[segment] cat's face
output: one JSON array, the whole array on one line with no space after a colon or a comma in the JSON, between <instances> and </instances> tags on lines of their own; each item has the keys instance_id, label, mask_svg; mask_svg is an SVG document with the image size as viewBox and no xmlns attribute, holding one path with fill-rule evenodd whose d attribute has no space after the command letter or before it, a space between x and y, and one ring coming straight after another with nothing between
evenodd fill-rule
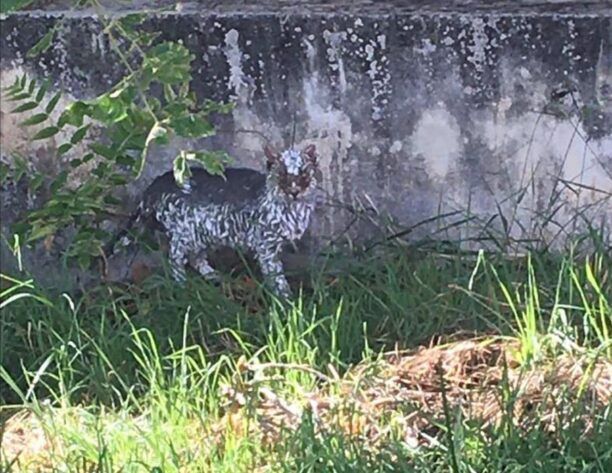
<instances>
[{"instance_id":1,"label":"cat's face","mask_svg":"<svg viewBox=\"0 0 612 473\"><path fill-rule=\"evenodd\" d=\"M316 176L318 172L318 166L315 146L311 144L302 150L290 148L280 153L275 152L271 147L267 146L264 149L267 160L267 165L270 176L278 187L287 198L291 200L299 200L312 193L316 186Z\"/></svg>"}]
</instances>

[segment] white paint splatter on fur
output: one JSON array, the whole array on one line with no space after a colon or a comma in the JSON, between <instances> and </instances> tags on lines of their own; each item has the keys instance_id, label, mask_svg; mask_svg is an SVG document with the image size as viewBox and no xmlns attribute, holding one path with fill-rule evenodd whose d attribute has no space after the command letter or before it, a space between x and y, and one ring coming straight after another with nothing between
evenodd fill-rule
<instances>
[{"instance_id":1,"label":"white paint splatter on fur","mask_svg":"<svg viewBox=\"0 0 612 473\"><path fill-rule=\"evenodd\" d=\"M294 175L298 175L301 169L304 164L301 154L298 150L294 149L288 149L282 153L281 157L283 161L288 173Z\"/></svg>"},{"instance_id":2,"label":"white paint splatter on fur","mask_svg":"<svg viewBox=\"0 0 612 473\"><path fill-rule=\"evenodd\" d=\"M300 239L308 227L314 204L314 193L317 185L316 176L318 169L314 155L314 148L309 148L310 155L304 156L295 149L285 150L279 159L273 163L267 177L254 170L242 169L226 170L226 180L212 176L200 169L195 169L190 179L191 193L185 193L175 183L171 172L156 179L147 190L132 221L138 225L151 216L161 225L169 240L169 259L173 278L178 281L184 281L186 277L185 267L190 256L196 258L194 267L205 278L214 280L218 276L207 260L207 251L224 246L253 252L260 265L262 272L276 293L284 297L290 297L290 291L279 256L283 245L287 242ZM294 179L286 179L288 174L295 175ZM239 199L235 198L241 191L244 195ZM213 187L218 194L210 194ZM223 195L230 196L224 200Z\"/></svg>"}]
</instances>

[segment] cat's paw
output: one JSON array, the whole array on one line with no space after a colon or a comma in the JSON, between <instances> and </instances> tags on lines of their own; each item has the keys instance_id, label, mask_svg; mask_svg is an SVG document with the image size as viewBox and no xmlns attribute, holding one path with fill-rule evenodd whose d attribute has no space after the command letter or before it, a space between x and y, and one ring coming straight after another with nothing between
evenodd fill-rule
<instances>
[{"instance_id":1,"label":"cat's paw","mask_svg":"<svg viewBox=\"0 0 612 473\"><path fill-rule=\"evenodd\" d=\"M223 280L221 274L216 271L213 271L201 276L209 283L214 285L217 286L221 284Z\"/></svg>"},{"instance_id":2,"label":"cat's paw","mask_svg":"<svg viewBox=\"0 0 612 473\"><path fill-rule=\"evenodd\" d=\"M293 294L291 289L287 281L283 278L281 281L277 281L274 288L274 294L280 299L289 301L293 299Z\"/></svg>"}]
</instances>

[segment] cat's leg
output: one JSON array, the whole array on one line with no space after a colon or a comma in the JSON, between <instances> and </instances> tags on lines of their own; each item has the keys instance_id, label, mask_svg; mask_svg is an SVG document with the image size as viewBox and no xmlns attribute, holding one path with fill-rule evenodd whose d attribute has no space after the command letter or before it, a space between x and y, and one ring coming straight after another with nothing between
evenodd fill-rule
<instances>
[{"instance_id":1,"label":"cat's leg","mask_svg":"<svg viewBox=\"0 0 612 473\"><path fill-rule=\"evenodd\" d=\"M213 282L218 282L220 279L219 273L212 267L208 261L207 256L206 250L201 250L195 257L193 261L194 267L206 280Z\"/></svg>"},{"instance_id":2,"label":"cat's leg","mask_svg":"<svg viewBox=\"0 0 612 473\"><path fill-rule=\"evenodd\" d=\"M263 248L256 251L256 257L261 268L262 273L276 294L284 298L292 298L291 290L284 274L282 262L279 257L279 250L275 248Z\"/></svg>"},{"instance_id":3,"label":"cat's leg","mask_svg":"<svg viewBox=\"0 0 612 473\"><path fill-rule=\"evenodd\" d=\"M173 279L178 282L183 283L186 281L186 271L185 267L187 260L188 246L182 239L175 237L170 238L169 258L170 268Z\"/></svg>"}]
</instances>

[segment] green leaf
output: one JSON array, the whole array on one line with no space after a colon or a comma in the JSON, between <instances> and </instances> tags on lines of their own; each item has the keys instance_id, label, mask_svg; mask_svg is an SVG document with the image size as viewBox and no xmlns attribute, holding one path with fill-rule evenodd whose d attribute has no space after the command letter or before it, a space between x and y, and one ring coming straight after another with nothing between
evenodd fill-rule
<instances>
[{"instance_id":1,"label":"green leaf","mask_svg":"<svg viewBox=\"0 0 612 473\"><path fill-rule=\"evenodd\" d=\"M31 94L27 92L23 92L13 96L12 97L9 93L9 101L21 101L23 100L31 97Z\"/></svg>"},{"instance_id":2,"label":"green leaf","mask_svg":"<svg viewBox=\"0 0 612 473\"><path fill-rule=\"evenodd\" d=\"M41 86L36 96L35 100L40 104L40 103L44 97L47 91L49 83L48 81L44 81Z\"/></svg>"},{"instance_id":3,"label":"green leaf","mask_svg":"<svg viewBox=\"0 0 612 473\"><path fill-rule=\"evenodd\" d=\"M83 253L79 253L77 257L77 261L79 265L82 270L86 270L91 264L91 256L87 254Z\"/></svg>"},{"instance_id":4,"label":"green leaf","mask_svg":"<svg viewBox=\"0 0 612 473\"><path fill-rule=\"evenodd\" d=\"M205 113L209 113L214 112L224 114L230 113L235 107L235 103L226 103L216 102L209 99L205 99L202 109Z\"/></svg>"},{"instance_id":5,"label":"green leaf","mask_svg":"<svg viewBox=\"0 0 612 473\"><path fill-rule=\"evenodd\" d=\"M45 112L49 114L51 114L54 109L56 106L61 96L61 92L57 92L50 100L45 108Z\"/></svg>"},{"instance_id":6,"label":"green leaf","mask_svg":"<svg viewBox=\"0 0 612 473\"><path fill-rule=\"evenodd\" d=\"M164 97L167 102L171 102L175 100L177 95L173 89L171 85L165 83L163 87Z\"/></svg>"},{"instance_id":7,"label":"green leaf","mask_svg":"<svg viewBox=\"0 0 612 473\"><path fill-rule=\"evenodd\" d=\"M28 91L31 95L34 91L36 86L36 81L35 79L31 79L28 89Z\"/></svg>"},{"instance_id":8,"label":"green leaf","mask_svg":"<svg viewBox=\"0 0 612 473\"><path fill-rule=\"evenodd\" d=\"M107 135L111 144L112 142L119 153L128 147L130 142L134 135L133 134L136 127L128 123L122 122L116 126L114 126L108 131ZM141 151L144 144L144 139L143 141L143 145L139 147L139 151Z\"/></svg>"},{"instance_id":9,"label":"green leaf","mask_svg":"<svg viewBox=\"0 0 612 473\"><path fill-rule=\"evenodd\" d=\"M21 93L21 89L18 85L16 86L11 86L2 88L2 91L4 91L6 97L9 98L13 97L14 95L19 93L20 91Z\"/></svg>"},{"instance_id":10,"label":"green leaf","mask_svg":"<svg viewBox=\"0 0 612 473\"><path fill-rule=\"evenodd\" d=\"M45 225L41 222L36 222L29 233L27 241L30 242L46 237L46 236L54 234L57 230L56 226L52 224Z\"/></svg>"},{"instance_id":11,"label":"green leaf","mask_svg":"<svg viewBox=\"0 0 612 473\"><path fill-rule=\"evenodd\" d=\"M147 134L138 134L130 137L130 139L126 143L125 149L136 152L141 153L145 145Z\"/></svg>"},{"instance_id":12,"label":"green leaf","mask_svg":"<svg viewBox=\"0 0 612 473\"><path fill-rule=\"evenodd\" d=\"M179 84L191 80L191 61L195 58L184 45L172 42L164 42L155 46L148 51L144 63L144 71L148 70L155 80L165 84Z\"/></svg>"},{"instance_id":13,"label":"green leaf","mask_svg":"<svg viewBox=\"0 0 612 473\"><path fill-rule=\"evenodd\" d=\"M15 181L19 181L23 176L29 173L30 169L28 161L21 155L18 154L13 156L13 165L14 169L13 173L13 177Z\"/></svg>"},{"instance_id":14,"label":"green leaf","mask_svg":"<svg viewBox=\"0 0 612 473\"><path fill-rule=\"evenodd\" d=\"M189 152L185 153L186 159L196 161L203 165L207 172L213 175L218 175L223 176L225 165L231 161L228 155L222 151L209 151L205 152Z\"/></svg>"},{"instance_id":15,"label":"green leaf","mask_svg":"<svg viewBox=\"0 0 612 473\"><path fill-rule=\"evenodd\" d=\"M31 177L29 186L31 191L35 191L42 187L45 181L46 176L41 173L37 173Z\"/></svg>"},{"instance_id":16,"label":"green leaf","mask_svg":"<svg viewBox=\"0 0 612 473\"><path fill-rule=\"evenodd\" d=\"M90 172L95 176L99 178L103 178L108 171L109 169L108 163L104 162L101 162Z\"/></svg>"},{"instance_id":17,"label":"green leaf","mask_svg":"<svg viewBox=\"0 0 612 473\"><path fill-rule=\"evenodd\" d=\"M67 180L68 174L69 173L65 170L61 171L58 175L53 181L50 186L50 189L52 194L57 192L60 188L64 186Z\"/></svg>"},{"instance_id":18,"label":"green leaf","mask_svg":"<svg viewBox=\"0 0 612 473\"><path fill-rule=\"evenodd\" d=\"M90 114L90 106L82 101L77 101L70 104L62 113L58 121L58 125L61 129L67 124L77 127L81 127L83 125L83 121L84 117Z\"/></svg>"},{"instance_id":19,"label":"green leaf","mask_svg":"<svg viewBox=\"0 0 612 473\"><path fill-rule=\"evenodd\" d=\"M82 160L80 159L74 159L69 162L69 163L72 168L75 168L81 165L82 164Z\"/></svg>"},{"instance_id":20,"label":"green leaf","mask_svg":"<svg viewBox=\"0 0 612 473\"><path fill-rule=\"evenodd\" d=\"M48 114L44 113L38 113L27 119L21 122L20 125L25 127L39 124L48 119Z\"/></svg>"},{"instance_id":21,"label":"green leaf","mask_svg":"<svg viewBox=\"0 0 612 473\"><path fill-rule=\"evenodd\" d=\"M78 144L81 140L82 141L91 125L89 124L88 124L78 129L72 136L70 142L74 145Z\"/></svg>"},{"instance_id":22,"label":"green leaf","mask_svg":"<svg viewBox=\"0 0 612 473\"><path fill-rule=\"evenodd\" d=\"M132 32L134 27L139 25L145 20L146 16L141 13L134 13L123 16L119 21L120 26L129 32Z\"/></svg>"},{"instance_id":23,"label":"green leaf","mask_svg":"<svg viewBox=\"0 0 612 473\"><path fill-rule=\"evenodd\" d=\"M31 110L37 107L38 103L34 101L30 101L23 104L17 107L10 112L13 113L20 113L26 111Z\"/></svg>"},{"instance_id":24,"label":"green leaf","mask_svg":"<svg viewBox=\"0 0 612 473\"><path fill-rule=\"evenodd\" d=\"M190 114L170 119L170 125L179 136L191 138L206 137L214 134L214 127L208 120L204 114Z\"/></svg>"},{"instance_id":25,"label":"green leaf","mask_svg":"<svg viewBox=\"0 0 612 473\"><path fill-rule=\"evenodd\" d=\"M56 29L57 28L53 27L25 54L27 58L31 59L39 55L49 49L51 45Z\"/></svg>"},{"instance_id":26,"label":"green leaf","mask_svg":"<svg viewBox=\"0 0 612 473\"><path fill-rule=\"evenodd\" d=\"M127 106L123 101L116 98L115 99L111 98L109 94L104 94L92 103L93 107L92 114L93 118L108 124L119 122L127 116Z\"/></svg>"},{"instance_id":27,"label":"green leaf","mask_svg":"<svg viewBox=\"0 0 612 473\"><path fill-rule=\"evenodd\" d=\"M165 106L164 111L168 116L177 117L190 113L188 105L182 101L174 101L176 102L169 103Z\"/></svg>"},{"instance_id":28,"label":"green leaf","mask_svg":"<svg viewBox=\"0 0 612 473\"><path fill-rule=\"evenodd\" d=\"M58 148L57 152L58 156L60 156L66 153L72 149L73 145L72 143L65 143L61 145Z\"/></svg>"},{"instance_id":29,"label":"green leaf","mask_svg":"<svg viewBox=\"0 0 612 473\"><path fill-rule=\"evenodd\" d=\"M110 177L110 182L114 185L118 186L120 185L124 185L128 182L126 178L126 177L119 175L113 175L111 176Z\"/></svg>"},{"instance_id":30,"label":"green leaf","mask_svg":"<svg viewBox=\"0 0 612 473\"><path fill-rule=\"evenodd\" d=\"M110 160L115 159L116 155L116 151L109 147L100 143L93 143L89 145L89 148L97 154L105 158Z\"/></svg>"},{"instance_id":31,"label":"green leaf","mask_svg":"<svg viewBox=\"0 0 612 473\"><path fill-rule=\"evenodd\" d=\"M25 87L27 83L27 78L26 74L23 74L21 78L19 83L20 87L22 90L26 88Z\"/></svg>"},{"instance_id":32,"label":"green leaf","mask_svg":"<svg viewBox=\"0 0 612 473\"><path fill-rule=\"evenodd\" d=\"M32 139L33 140L40 140L52 137L53 136L59 132L61 130L56 126L50 126L41 130L37 133L36 133Z\"/></svg>"},{"instance_id":33,"label":"green leaf","mask_svg":"<svg viewBox=\"0 0 612 473\"><path fill-rule=\"evenodd\" d=\"M136 165L136 161L132 156L124 155L120 155L115 158L115 163L119 165L128 167L132 168Z\"/></svg>"},{"instance_id":34,"label":"green leaf","mask_svg":"<svg viewBox=\"0 0 612 473\"><path fill-rule=\"evenodd\" d=\"M142 141L142 146L143 146L149 131L153 126L156 121L148 111L147 111L134 105L127 109L127 115L126 119L119 122L124 130L131 134L134 134L140 132L144 134ZM152 99L150 103L154 102Z\"/></svg>"}]
</instances>

